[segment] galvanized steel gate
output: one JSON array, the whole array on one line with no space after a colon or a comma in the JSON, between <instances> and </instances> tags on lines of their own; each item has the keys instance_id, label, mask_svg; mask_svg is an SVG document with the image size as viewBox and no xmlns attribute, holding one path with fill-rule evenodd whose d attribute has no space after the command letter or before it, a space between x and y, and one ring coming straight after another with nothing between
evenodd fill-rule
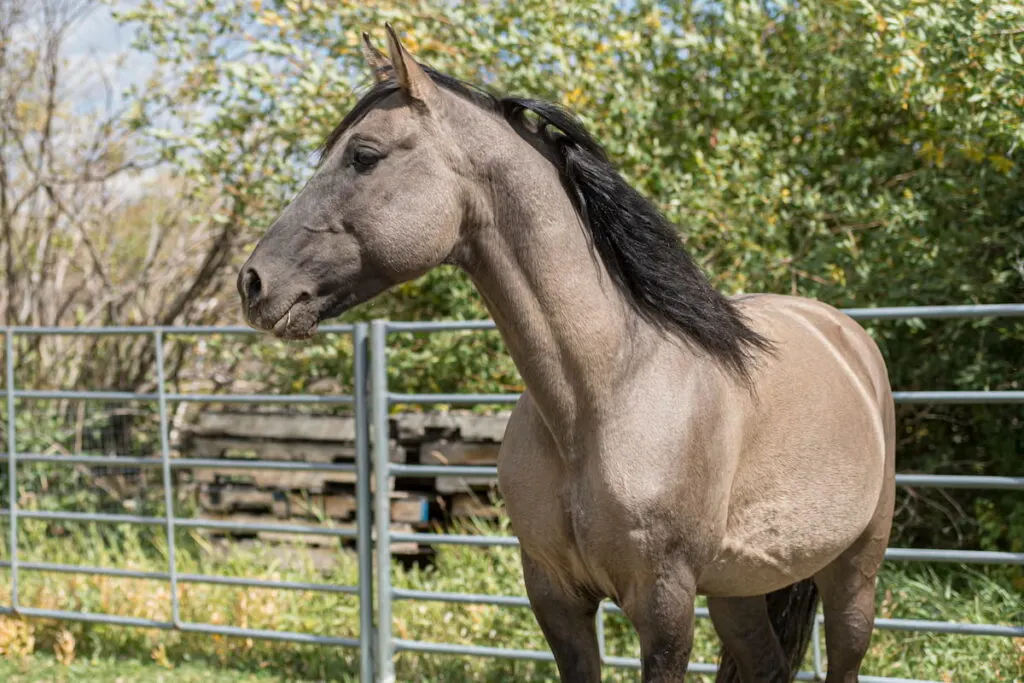
<instances>
[{"instance_id":1,"label":"galvanized steel gate","mask_svg":"<svg viewBox=\"0 0 1024 683\"><path fill-rule=\"evenodd\" d=\"M390 477L495 476L495 467L407 465L388 461L388 412L394 404L446 404L453 405L515 403L517 394L402 394L389 391L387 383L387 340L389 333L495 329L491 321L409 323L376 321L366 324L324 326L321 331L353 335L355 392L352 396L233 394L180 394L167 392L164 371L164 340L168 335L255 334L247 327L0 328L5 340L7 453L9 508L0 511L9 521L9 560L0 563L11 577L11 605L0 606L0 613L313 644L359 648L360 680L387 683L394 680L394 657L399 651L551 661L551 652L423 642L395 638L391 628L391 607L394 600L424 600L529 608L526 597L414 591L391 587L391 542L413 541L426 544L517 545L515 537L502 537L390 532L388 482ZM170 458L167 405L172 402L219 403L345 404L353 406L356 424L356 461L354 465L275 461ZM257 524L180 518L173 515L172 469L206 467L295 471L346 471L356 475L357 524L355 530L287 524ZM174 531L190 528L317 534L356 539L360 582L355 586L261 580L177 572ZM16 452L15 407L19 399L58 399L157 402L160 432L160 457L70 456ZM98 391L46 391L19 389L14 384L15 337L40 335L152 335L155 347L157 392L145 393ZM358 638L337 638L304 633L243 628L185 621L181 618L177 585L193 583L358 595L360 632ZM164 517L112 514L18 510L17 465L21 462L160 468L163 476ZM38 519L164 526L168 545L167 572L147 572L18 560L18 519ZM58 572L168 581L171 599L171 620L159 621L112 615L35 608L19 604L18 578L21 571ZM1024 316L1024 304L846 309L855 319L961 318ZM878 629L1002 637L1024 637L1024 627L879 618L875 622ZM1024 565L1024 553L889 548L886 556L889 560ZM897 485L917 487L1024 490L1024 477L920 475L897 475ZM1024 403L1024 391L895 392L898 403ZM597 615L602 658L606 665L639 669L639 659L607 656L604 649L603 620L606 613L622 613L618 607L605 602ZM812 640L814 671L798 673L798 680L822 680L824 675L818 630L822 622L819 614ZM861 676L863 683L898 682L906 679ZM694 663L690 668L693 672L714 673L715 665ZM378 569L374 577L372 551L376 551ZM698 609L697 618L707 618L707 609ZM371 493L371 476L376 479L375 493Z\"/></svg>"}]
</instances>

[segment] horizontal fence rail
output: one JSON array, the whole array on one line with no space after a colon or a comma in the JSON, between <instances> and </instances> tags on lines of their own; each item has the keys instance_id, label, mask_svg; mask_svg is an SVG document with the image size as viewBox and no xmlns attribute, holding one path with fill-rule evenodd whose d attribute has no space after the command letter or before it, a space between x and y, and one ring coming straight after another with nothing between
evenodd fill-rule
<instances>
[{"instance_id":1,"label":"horizontal fence rail","mask_svg":"<svg viewBox=\"0 0 1024 683\"><path fill-rule=\"evenodd\" d=\"M256 330L241 326L148 327L0 327L5 339L5 385L7 428L8 508L0 510L0 516L9 518L8 559L0 562L11 578L10 605L0 606L0 613L34 617L235 637L353 648L359 648L360 680L373 681L373 583L371 559L370 479L369 440L365 390L352 395L184 394L166 391L164 342L167 336L256 335ZM352 405L356 415L355 464L320 463L235 459L170 458L168 403ZM172 470L205 468L227 469L342 472L356 474L356 529L290 524L264 524L176 517L173 513ZM175 532L180 529L194 529L312 535L355 539L358 558L358 585L352 586L177 572ZM20 400L78 400L120 402L154 402L158 405L160 456L136 457L18 453L16 446L16 403ZM155 348L156 392L41 390L18 389L15 385L15 336L32 337L47 335L74 336L151 335ZM355 637L336 637L308 633L190 622L181 618L179 584L199 584L350 595L359 599L359 634ZM161 469L164 512L162 516L60 511L20 510L17 503L17 466L19 462ZM163 526L166 531L168 571L156 572L18 560L18 524L21 519L36 520ZM19 603L19 573L23 571L49 572L161 581L170 584L170 620L159 620L67 610L41 609ZM354 347L355 386L365 386L367 325L324 325L322 332L352 335Z\"/></svg>"},{"instance_id":2,"label":"horizontal fence rail","mask_svg":"<svg viewBox=\"0 0 1024 683\"><path fill-rule=\"evenodd\" d=\"M527 597L409 590L391 586L391 544L403 542L518 547L516 537L390 531L389 481L390 477L494 477L497 467L405 464L390 462L388 439L371 439L371 434L387 434L389 412L397 405L514 404L520 394L399 393L388 390L387 351L389 335L495 330L492 320L472 321L382 322L321 326L322 333L353 336L355 388L353 395L265 394L191 394L166 391L163 344L168 337L260 334L246 326L30 327L0 327L4 340L7 441L8 507L0 511L8 521L8 557L0 565L11 576L10 605L0 606L0 614L7 614L300 643L358 648L361 681L394 681L394 655L405 652L552 662L551 652L425 642L395 637L391 629L392 601L430 601L521 609L530 607ZM357 426L355 464L237 459L171 458L168 425L168 403L343 405L353 407ZM172 474L175 470L206 468L356 474L356 529L294 524L265 524L184 518L173 515ZM174 542L176 530L199 528L317 535L356 539L359 584L350 586L178 572ZM160 433L160 456L135 457L18 453L15 426L17 401L72 400L157 403ZM114 335L151 336L155 345L157 388L150 392L35 390L15 387L15 338L44 335L87 336ZM307 633L263 630L185 621L181 617L177 585L204 584L357 596L360 629L357 637L334 637ZM18 509L17 466L21 463L160 469L165 513L160 516ZM166 572L18 560L18 525L20 519L162 526L166 533L168 561ZM170 620L38 608L20 604L18 589L20 572L48 572L158 581L170 584ZM1024 304L844 309L856 320L952 319L1024 316ZM1024 637L1024 626L878 618L875 623L877 629L997 637ZM898 487L1024 491L1024 477L914 474L897 474ZM890 548L886 560L902 561L1024 565L1024 553ZM944 391L894 391L896 402L920 404L1024 404L1024 391ZM607 655L604 640L604 615L622 615L621 608L605 601L598 611L597 624L603 663L609 666L636 669L639 659ZM812 640L814 671L800 671L797 680L823 680L824 665L819 632L824 619L818 614ZM692 672L715 673L716 665L696 662L689 667ZM907 679L861 676L865 683L897 683ZM708 619L707 608L699 608L697 618Z\"/></svg>"},{"instance_id":3,"label":"horizontal fence rail","mask_svg":"<svg viewBox=\"0 0 1024 683\"><path fill-rule=\"evenodd\" d=\"M395 334L496 330L494 321L447 321L401 322L373 321L371 329L372 389L375 414L386 415L388 408L398 405L446 405L515 404L520 394L442 393L402 393L389 391L386 380L387 336ZM540 661L553 661L549 652L423 642L392 638L385 632L378 637L378 667L384 681L393 679L392 663L395 652L416 652ZM1024 317L1024 304L1001 305L940 306L845 309L846 313L857 320L889 320L1006 317ZM392 589L388 571L377 574L378 609L381 624L390 623L392 600L430 600L467 604L484 604L508 607L529 607L528 599L518 596L495 596ZM416 477L484 477L497 475L497 467L413 465L387 462L385 445L376 445L377 499L381 499L381 485L389 476ZM1024 477L899 474L896 483L904 487L1024 491ZM1024 565L1024 553L891 548L886 552L886 560ZM876 620L877 629L984 636L1024 637L1024 627L881 618ZM1024 403L1024 391L894 391L894 400L899 403L994 404ZM418 533L389 533L380 541L515 547L519 545L516 537ZM597 617L602 662L612 667L639 668L639 659L606 656L603 622L604 614L622 614L616 605L603 602ZM820 613L814 624L813 645L814 672L799 672L797 680L823 680L824 674L819 632L823 619ZM691 664L690 671L713 674L718 667L707 664ZM904 679L861 676L862 681L895 683ZM708 618L707 609L697 609L697 618ZM384 428L382 420L375 427ZM386 512L381 504L377 511Z\"/></svg>"}]
</instances>

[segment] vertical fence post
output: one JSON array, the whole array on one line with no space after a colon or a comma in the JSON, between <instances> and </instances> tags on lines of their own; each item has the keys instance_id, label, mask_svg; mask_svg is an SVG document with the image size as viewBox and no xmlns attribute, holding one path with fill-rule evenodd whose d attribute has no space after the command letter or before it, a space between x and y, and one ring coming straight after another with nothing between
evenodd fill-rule
<instances>
[{"instance_id":1,"label":"vertical fence post","mask_svg":"<svg viewBox=\"0 0 1024 683\"><path fill-rule=\"evenodd\" d=\"M354 396L356 463L356 491L359 618L359 652L360 682L369 683L373 680L373 645L375 641L373 619L372 501L371 496L371 475L369 448L369 431L367 367L368 324L359 322L353 329L354 369Z\"/></svg>"},{"instance_id":2,"label":"vertical fence post","mask_svg":"<svg viewBox=\"0 0 1024 683\"><path fill-rule=\"evenodd\" d=\"M374 524L376 532L377 568L377 653L376 674L378 683L393 683L395 679L393 653L391 607L392 608L389 480L390 470L389 443L389 394L387 384L387 321L375 320L371 324L371 387L375 480L375 507Z\"/></svg>"},{"instance_id":3,"label":"vertical fence post","mask_svg":"<svg viewBox=\"0 0 1024 683\"><path fill-rule=\"evenodd\" d=\"M180 628L181 624L176 561L176 546L174 516L173 482L170 463L169 434L169 424L166 399L163 330L157 328L154 333L159 419L162 475L165 512L166 533L168 548L168 569L171 599L172 622L176 628Z\"/></svg>"},{"instance_id":4,"label":"vertical fence post","mask_svg":"<svg viewBox=\"0 0 1024 683\"><path fill-rule=\"evenodd\" d=\"M603 600L598 605L595 618L596 620L596 631L598 642L600 661L604 663L606 656L605 621L605 604Z\"/></svg>"},{"instance_id":5,"label":"vertical fence post","mask_svg":"<svg viewBox=\"0 0 1024 683\"><path fill-rule=\"evenodd\" d=\"M814 674L815 680L819 681L824 680L825 676L822 666L822 658L821 645L820 628L821 618L816 612L812 627L812 645Z\"/></svg>"},{"instance_id":6,"label":"vertical fence post","mask_svg":"<svg viewBox=\"0 0 1024 683\"><path fill-rule=\"evenodd\" d=\"M5 331L5 362L7 417L7 454L9 494L9 555L11 578L11 608L16 612L18 608L18 552L17 542L18 536L16 468L17 464L16 447L14 364L13 328L7 327Z\"/></svg>"}]
</instances>

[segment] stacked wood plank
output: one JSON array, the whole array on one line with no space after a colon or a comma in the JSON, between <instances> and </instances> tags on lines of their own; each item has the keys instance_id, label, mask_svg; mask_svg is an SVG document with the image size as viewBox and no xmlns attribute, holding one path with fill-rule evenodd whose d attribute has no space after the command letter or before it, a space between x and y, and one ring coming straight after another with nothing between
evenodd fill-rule
<instances>
[{"instance_id":1,"label":"stacked wood plank","mask_svg":"<svg viewBox=\"0 0 1024 683\"><path fill-rule=\"evenodd\" d=\"M392 419L393 431L398 441L410 451L418 454L418 463L426 465L495 466L508 418L508 412L489 415L480 415L469 413L412 413L397 415ZM472 477L443 476L422 481L442 504L448 519L495 519L502 512L493 502L497 487L497 478L492 476Z\"/></svg>"},{"instance_id":2,"label":"stacked wood plank","mask_svg":"<svg viewBox=\"0 0 1024 683\"><path fill-rule=\"evenodd\" d=\"M237 523L314 525L327 524L336 528L356 528L355 473L333 471L253 469L234 467L201 467L188 471L202 518ZM324 464L355 463L355 422L352 416L314 415L283 412L202 412L183 442L182 455L189 458L302 462ZM439 465L495 465L508 414L407 413L391 418L389 440L391 462ZM501 512L493 503L496 486L496 477L452 477L428 478L403 477L389 481L392 531L440 530L455 520L469 518L495 519ZM314 534L297 536L276 531L240 532L211 529L209 536L238 539L249 537L276 543L301 543L308 546L327 547L339 544L336 537ZM418 554L426 549L408 543L393 545L395 554Z\"/></svg>"}]
</instances>

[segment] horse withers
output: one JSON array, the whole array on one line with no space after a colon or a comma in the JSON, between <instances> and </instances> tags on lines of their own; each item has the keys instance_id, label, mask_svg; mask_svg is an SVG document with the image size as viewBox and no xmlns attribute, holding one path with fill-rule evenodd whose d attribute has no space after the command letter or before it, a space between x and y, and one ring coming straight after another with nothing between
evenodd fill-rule
<instances>
[{"instance_id":1,"label":"horse withers","mask_svg":"<svg viewBox=\"0 0 1024 683\"><path fill-rule=\"evenodd\" d=\"M328 137L315 173L260 241L239 273L238 286L247 322L285 339L306 338L324 321L442 264L454 264L468 273L492 314L527 387L510 419L499 457L499 482L522 552L526 591L564 681L599 682L601 665L594 617L600 600L611 597L639 632L643 681L683 681L692 646L695 596L704 595L724 649L717 681L790 681L803 661L819 597L824 611L829 683L855 682L873 629L875 579L888 541L894 502L894 406L883 357L860 325L828 305L804 298L767 294L726 297L714 289L657 208L627 184L577 118L553 104L517 97L498 97L415 62L388 25L388 56L366 43L365 51L376 82Z\"/></svg>"}]
</instances>

